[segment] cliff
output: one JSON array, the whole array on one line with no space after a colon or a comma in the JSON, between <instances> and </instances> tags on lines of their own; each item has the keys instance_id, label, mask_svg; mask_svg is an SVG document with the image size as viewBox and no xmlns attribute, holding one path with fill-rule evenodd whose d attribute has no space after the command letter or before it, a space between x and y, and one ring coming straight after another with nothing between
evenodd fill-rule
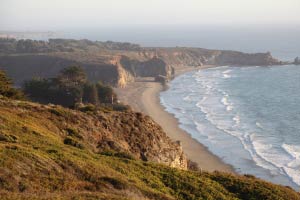
<instances>
[{"instance_id":1,"label":"cliff","mask_svg":"<svg viewBox=\"0 0 300 200\"><path fill-rule=\"evenodd\" d=\"M14 82L19 86L25 80L36 76L48 78L56 76L61 69L72 65L79 65L83 67L91 81L101 81L108 84L119 87L125 87L128 82L134 81L135 77L164 77L170 79L178 67L196 67L204 65L225 65L248 66L255 66L282 65L284 63L272 57L270 53L262 53L250 54L234 51L229 51L211 50L199 48L186 48L182 47L170 48L143 48L138 45L127 43L101 42L94 42L87 40L70 40L58 39L47 42L26 40L27 41L18 41L11 39L0 40L0 68L6 71L9 76L13 78Z\"/></svg>"},{"instance_id":2,"label":"cliff","mask_svg":"<svg viewBox=\"0 0 300 200\"><path fill-rule=\"evenodd\" d=\"M180 200L201 199L274 199L299 200L300 196L290 188L269 183L248 175L240 176L217 172L213 173L201 172L196 172L180 169L186 169L186 160L179 145L171 142L159 126L148 117L136 112L120 112L104 110L96 113L85 113L52 105L42 105L29 102L12 100L0 97L0 193L1 199L21 200L44 199L133 199L137 200L142 199Z\"/></svg>"},{"instance_id":3,"label":"cliff","mask_svg":"<svg viewBox=\"0 0 300 200\"><path fill-rule=\"evenodd\" d=\"M172 72L172 67L165 62L164 60L154 56L148 60L144 61L135 60L125 56L122 56L120 62L123 68L128 71L135 77L155 77L160 75L168 77L170 77L173 75Z\"/></svg>"}]
</instances>

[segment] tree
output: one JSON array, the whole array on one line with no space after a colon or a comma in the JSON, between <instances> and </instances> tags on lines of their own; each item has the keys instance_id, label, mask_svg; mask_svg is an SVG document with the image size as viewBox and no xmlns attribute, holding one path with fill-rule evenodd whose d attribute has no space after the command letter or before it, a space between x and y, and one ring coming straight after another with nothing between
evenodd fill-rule
<instances>
[{"instance_id":1,"label":"tree","mask_svg":"<svg viewBox=\"0 0 300 200\"><path fill-rule=\"evenodd\" d=\"M60 90L60 94L63 95L66 102L62 105L74 106L77 103L81 102L83 94L83 87L87 80L86 74L82 68L78 66L72 66L67 68L66 68L61 71L57 79L55 79ZM67 105L70 104L72 105Z\"/></svg>"},{"instance_id":2,"label":"tree","mask_svg":"<svg viewBox=\"0 0 300 200\"><path fill-rule=\"evenodd\" d=\"M96 105L98 105L99 104L98 91L95 84L90 83L86 83L84 86L83 93L83 103L90 103Z\"/></svg>"},{"instance_id":3,"label":"tree","mask_svg":"<svg viewBox=\"0 0 300 200\"><path fill-rule=\"evenodd\" d=\"M66 87L74 87L81 86L86 83L87 79L86 74L82 68L78 66L73 66L66 68L61 71L59 76L58 77L59 84Z\"/></svg>"},{"instance_id":4,"label":"tree","mask_svg":"<svg viewBox=\"0 0 300 200\"><path fill-rule=\"evenodd\" d=\"M83 92L84 86L87 82L86 74L81 67L75 66L70 67L66 68L61 71L57 78L47 79L36 78L31 80L24 83L24 92L33 100L37 101L41 103L52 103L62 105L68 107L73 107L76 103L80 103L83 97ZM93 99L89 98L89 101L92 101L93 103L97 103L97 99ZM95 87L93 90L97 92ZM94 95L97 97L97 94Z\"/></svg>"},{"instance_id":5,"label":"tree","mask_svg":"<svg viewBox=\"0 0 300 200\"><path fill-rule=\"evenodd\" d=\"M51 102L51 100L52 94L50 93L51 81L41 78L34 78L31 80L25 81L23 85L23 91L32 99L41 102L46 103Z\"/></svg>"},{"instance_id":6,"label":"tree","mask_svg":"<svg viewBox=\"0 0 300 200\"><path fill-rule=\"evenodd\" d=\"M0 95L2 95L6 97L14 99L18 99L20 100L25 98L23 93L20 90L13 88L13 84L11 80L6 76L5 72L0 70Z\"/></svg>"},{"instance_id":7,"label":"tree","mask_svg":"<svg viewBox=\"0 0 300 200\"><path fill-rule=\"evenodd\" d=\"M100 102L105 103L113 104L113 103L117 101L117 96L114 92L112 87L105 85L104 85L100 82L98 82L96 86L98 91L98 94Z\"/></svg>"}]
</instances>

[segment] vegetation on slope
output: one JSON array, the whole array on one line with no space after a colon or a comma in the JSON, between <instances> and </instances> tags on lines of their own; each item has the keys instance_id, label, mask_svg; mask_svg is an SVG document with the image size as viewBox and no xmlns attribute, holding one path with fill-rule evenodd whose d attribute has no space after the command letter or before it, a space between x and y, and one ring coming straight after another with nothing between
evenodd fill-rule
<instances>
[{"instance_id":1,"label":"vegetation on slope","mask_svg":"<svg viewBox=\"0 0 300 200\"><path fill-rule=\"evenodd\" d=\"M300 199L300 195L289 188L276 185L248 176L237 176L218 172L214 173L196 172L171 168L165 165L142 161L142 157L136 157L133 150L125 152L123 147L119 149L109 145L102 149L98 149L92 144L96 138L109 134L103 129L94 130L89 125L93 123L100 127L104 119L90 117L95 114L86 114L56 106L47 106L28 102L0 99L0 193L1 199L189 199L273 199ZM140 130L143 126L143 121L139 125L132 122L119 121L118 124L125 127L129 123ZM151 138L143 137L142 141L136 141L136 149L144 143L151 142ZM127 141L136 140L141 136L136 133L125 137L132 137ZM133 142L127 144L134 146ZM148 144L141 148L146 148ZM96 134L98 131L103 133ZM122 115L121 111L118 115Z\"/></svg>"}]
</instances>

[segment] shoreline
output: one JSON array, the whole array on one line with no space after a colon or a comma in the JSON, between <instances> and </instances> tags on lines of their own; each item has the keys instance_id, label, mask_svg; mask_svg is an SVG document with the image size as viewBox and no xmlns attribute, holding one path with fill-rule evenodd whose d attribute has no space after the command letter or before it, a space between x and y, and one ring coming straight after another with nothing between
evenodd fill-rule
<instances>
[{"instance_id":1,"label":"shoreline","mask_svg":"<svg viewBox=\"0 0 300 200\"><path fill-rule=\"evenodd\" d=\"M234 169L231 165L225 163L218 157L212 153L202 144L195 139L187 132L183 130L179 127L179 123L173 114L167 112L162 104L161 106L159 95L165 88L161 83L155 82L154 83L153 78L141 78L143 79L138 79L124 88L117 88L116 91L121 102L129 105L136 111L141 112L148 115L163 128L167 135L169 137L174 141L180 141L184 152L186 154L187 158L198 164L201 169L209 172L218 171L233 173L236 173ZM203 66L197 68L193 67L189 68L181 68L176 72L175 77L182 74L187 72L210 67L214 66Z\"/></svg>"}]
</instances>

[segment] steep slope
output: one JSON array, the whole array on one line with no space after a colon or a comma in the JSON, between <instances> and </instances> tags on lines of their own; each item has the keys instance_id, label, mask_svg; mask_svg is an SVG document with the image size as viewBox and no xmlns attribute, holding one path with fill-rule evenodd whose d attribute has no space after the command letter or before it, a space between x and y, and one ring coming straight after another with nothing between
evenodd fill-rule
<instances>
[{"instance_id":1,"label":"steep slope","mask_svg":"<svg viewBox=\"0 0 300 200\"><path fill-rule=\"evenodd\" d=\"M27 102L16 102L0 101L0 118L2 125L9 123L8 118L3 118L13 110L17 124L13 128L5 126L0 128L2 136L10 138L9 133L12 131L17 131L15 137L23 139L31 139L22 137L23 132L32 131L41 136L41 139L47 141L48 135L43 135L43 132L51 134L55 134L61 138L61 143L69 143L76 146L81 149L85 148L96 153L100 153L107 150L111 151L128 153L139 160L152 161L183 169L187 169L187 161L179 145L171 141L162 130L151 118L140 113L129 111L120 112L107 110L103 111L91 112L87 114L77 111L64 108L60 106L48 106Z\"/></svg>"},{"instance_id":2,"label":"steep slope","mask_svg":"<svg viewBox=\"0 0 300 200\"><path fill-rule=\"evenodd\" d=\"M102 111L98 113L84 113L63 108L58 106L44 105L21 101L9 100L1 97L0 102L0 193L1 199L167 199L273 199L300 199L299 194L287 187L274 185L250 176L238 176L222 173L193 172L177 168L186 168L186 161L179 145L172 143L165 135L159 126L147 117L139 113L129 112ZM171 169L166 165L177 167ZM153 162L163 163L167 165L158 164Z\"/></svg>"}]
</instances>

